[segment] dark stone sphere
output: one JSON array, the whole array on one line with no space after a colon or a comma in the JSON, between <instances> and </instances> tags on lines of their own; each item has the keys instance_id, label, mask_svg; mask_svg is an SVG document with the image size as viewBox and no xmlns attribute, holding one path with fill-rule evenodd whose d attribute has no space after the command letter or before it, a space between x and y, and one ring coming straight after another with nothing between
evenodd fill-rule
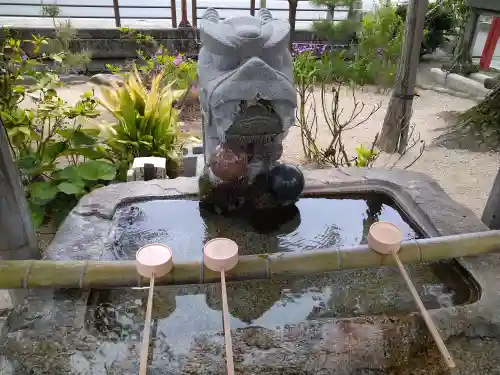
<instances>
[{"instance_id":1,"label":"dark stone sphere","mask_svg":"<svg viewBox=\"0 0 500 375\"><path fill-rule=\"evenodd\" d=\"M269 192L280 202L285 202L296 201L299 197L305 186L305 180L303 174L296 165L281 164L272 168L268 174L267 180Z\"/></svg>"}]
</instances>

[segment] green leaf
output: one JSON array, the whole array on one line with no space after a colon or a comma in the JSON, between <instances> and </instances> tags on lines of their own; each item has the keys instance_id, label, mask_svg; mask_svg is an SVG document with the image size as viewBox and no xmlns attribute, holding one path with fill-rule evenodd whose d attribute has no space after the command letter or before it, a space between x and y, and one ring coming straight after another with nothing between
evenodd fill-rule
<instances>
[{"instance_id":1,"label":"green leaf","mask_svg":"<svg viewBox=\"0 0 500 375\"><path fill-rule=\"evenodd\" d=\"M53 54L52 56L51 54L51 58L55 61L61 63L62 63L62 58L61 56L57 54Z\"/></svg>"},{"instance_id":2,"label":"green leaf","mask_svg":"<svg viewBox=\"0 0 500 375\"><path fill-rule=\"evenodd\" d=\"M104 158L105 156L101 153L91 148L78 148L71 150L74 154L80 155L86 158L95 160Z\"/></svg>"},{"instance_id":3,"label":"green leaf","mask_svg":"<svg viewBox=\"0 0 500 375\"><path fill-rule=\"evenodd\" d=\"M57 187L52 185L50 182L44 181L42 182L35 182L29 185L30 195L31 193L31 198L37 200L38 202L42 202L47 203L53 199L54 199L56 195L59 191Z\"/></svg>"},{"instance_id":4,"label":"green leaf","mask_svg":"<svg viewBox=\"0 0 500 375\"><path fill-rule=\"evenodd\" d=\"M67 143L64 141L61 141L57 142L52 142L46 145L43 151L43 159L46 160L53 160L55 159L62 153L67 149Z\"/></svg>"},{"instance_id":5,"label":"green leaf","mask_svg":"<svg viewBox=\"0 0 500 375\"><path fill-rule=\"evenodd\" d=\"M68 195L70 195L75 194L73 195L81 194L85 194L86 192L84 188L75 184L74 184L67 182L61 182L57 187L60 191Z\"/></svg>"},{"instance_id":6,"label":"green leaf","mask_svg":"<svg viewBox=\"0 0 500 375\"><path fill-rule=\"evenodd\" d=\"M79 130L81 131L81 132L91 137L98 137L100 133L100 131L99 129L87 128L83 128Z\"/></svg>"},{"instance_id":7,"label":"green leaf","mask_svg":"<svg viewBox=\"0 0 500 375\"><path fill-rule=\"evenodd\" d=\"M42 205L35 204L31 202L29 202L30 209L31 213L31 220L32 224L35 229L39 228L43 223L45 218L46 210L45 212L45 207Z\"/></svg>"},{"instance_id":8,"label":"green leaf","mask_svg":"<svg viewBox=\"0 0 500 375\"><path fill-rule=\"evenodd\" d=\"M28 136L32 135L31 134L31 132L29 128L27 127L20 127L18 128L19 132L20 132Z\"/></svg>"},{"instance_id":9,"label":"green leaf","mask_svg":"<svg viewBox=\"0 0 500 375\"><path fill-rule=\"evenodd\" d=\"M76 166L79 176L88 181L106 180L110 181L114 179L116 175L116 167L108 162L100 161L90 160Z\"/></svg>"},{"instance_id":10,"label":"green leaf","mask_svg":"<svg viewBox=\"0 0 500 375\"><path fill-rule=\"evenodd\" d=\"M56 178L61 179L69 180L70 181L80 178L80 177L76 168L76 166L70 165L56 172Z\"/></svg>"}]
</instances>

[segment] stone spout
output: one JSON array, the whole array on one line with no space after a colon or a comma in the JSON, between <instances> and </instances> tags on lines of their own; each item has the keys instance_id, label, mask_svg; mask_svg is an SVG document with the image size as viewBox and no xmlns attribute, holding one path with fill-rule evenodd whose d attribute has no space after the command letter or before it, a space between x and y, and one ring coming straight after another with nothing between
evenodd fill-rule
<instances>
[{"instance_id":1,"label":"stone spout","mask_svg":"<svg viewBox=\"0 0 500 375\"><path fill-rule=\"evenodd\" d=\"M0 289L51 287L52 288L102 288L149 285L149 280L138 278L135 261L6 261L0 263ZM396 266L392 256L381 255L365 245L349 248L328 248L316 251L272 254L268 256L254 255L240 257L238 265L226 274L226 280L233 281L268 279L276 276L299 275L308 275L347 269L371 268L385 266ZM500 250L500 230L430 238L403 242L398 254L402 262L408 264L471 256ZM166 276L155 280L156 285L177 285L220 282L220 274L209 270L201 262L174 263L173 271Z\"/></svg>"}]
</instances>

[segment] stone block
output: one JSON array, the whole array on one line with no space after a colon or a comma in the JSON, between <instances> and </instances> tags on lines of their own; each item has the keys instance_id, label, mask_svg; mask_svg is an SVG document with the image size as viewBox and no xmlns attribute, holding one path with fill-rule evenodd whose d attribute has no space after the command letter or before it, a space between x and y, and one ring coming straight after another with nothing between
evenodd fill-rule
<instances>
[{"instance_id":1,"label":"stone block","mask_svg":"<svg viewBox=\"0 0 500 375\"><path fill-rule=\"evenodd\" d=\"M466 93L472 97L476 97L483 98L489 94L490 90L486 89L484 85L472 79L453 73L449 74L446 72L438 68L433 68L430 70L432 76L437 83L442 86L456 91Z\"/></svg>"},{"instance_id":2,"label":"stone block","mask_svg":"<svg viewBox=\"0 0 500 375\"><path fill-rule=\"evenodd\" d=\"M143 181L153 179L167 179L166 168L166 159L159 157L140 157L134 159L131 169L127 173L127 181Z\"/></svg>"}]
</instances>

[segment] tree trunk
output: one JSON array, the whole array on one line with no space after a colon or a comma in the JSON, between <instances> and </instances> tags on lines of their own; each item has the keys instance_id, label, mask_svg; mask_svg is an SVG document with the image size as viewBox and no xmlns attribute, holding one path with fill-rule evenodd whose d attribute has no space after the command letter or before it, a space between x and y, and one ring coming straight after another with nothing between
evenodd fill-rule
<instances>
[{"instance_id":1,"label":"tree trunk","mask_svg":"<svg viewBox=\"0 0 500 375\"><path fill-rule=\"evenodd\" d=\"M462 33L459 39L456 50L454 52L454 63L463 64L471 64L471 52L472 47L475 37L479 15L476 11L470 11L469 17Z\"/></svg>"},{"instance_id":2,"label":"tree trunk","mask_svg":"<svg viewBox=\"0 0 500 375\"><path fill-rule=\"evenodd\" d=\"M291 52L292 50L295 29L296 17L297 6L298 0L288 0L289 6L289 17L290 29L290 33L289 46Z\"/></svg>"},{"instance_id":3,"label":"tree trunk","mask_svg":"<svg viewBox=\"0 0 500 375\"><path fill-rule=\"evenodd\" d=\"M402 51L402 56L398 66L397 76L392 95L386 114L378 145L384 152L392 153L396 152L403 153L407 145L416 77L420 58L420 48L423 36L424 24L428 4L428 0L412 0L409 4L405 24L405 33Z\"/></svg>"}]
</instances>

